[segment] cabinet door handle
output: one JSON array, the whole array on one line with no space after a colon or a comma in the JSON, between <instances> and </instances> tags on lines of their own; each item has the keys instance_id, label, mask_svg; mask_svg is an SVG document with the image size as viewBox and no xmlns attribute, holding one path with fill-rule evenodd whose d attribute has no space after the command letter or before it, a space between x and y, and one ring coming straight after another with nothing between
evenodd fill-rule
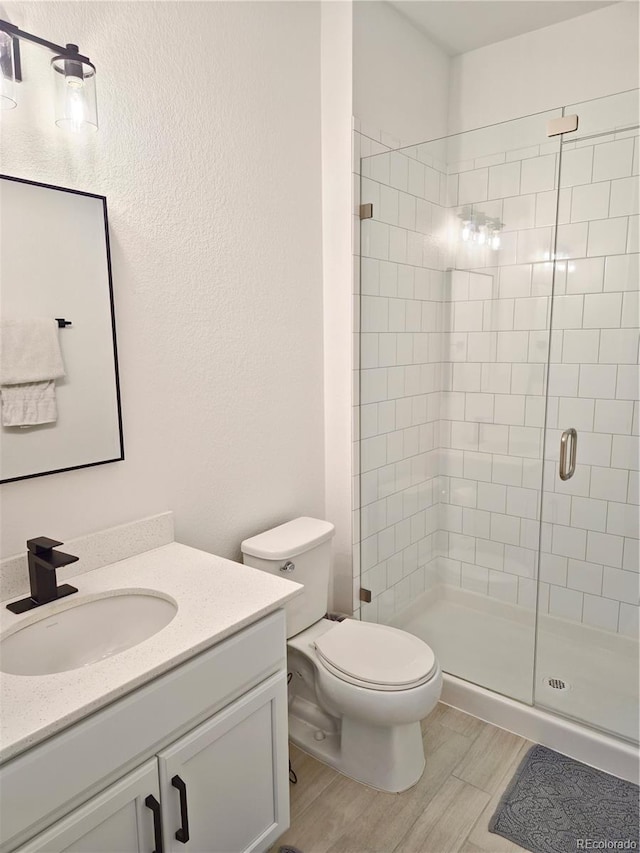
<instances>
[{"instance_id":1,"label":"cabinet door handle","mask_svg":"<svg viewBox=\"0 0 640 853\"><path fill-rule=\"evenodd\" d=\"M188 812L186 784L178 774L171 778L171 784L179 791L180 799L181 828L176 831L175 838L185 845L189 840Z\"/></svg>"},{"instance_id":2,"label":"cabinet door handle","mask_svg":"<svg viewBox=\"0 0 640 853\"><path fill-rule=\"evenodd\" d=\"M561 480L565 481L571 478L575 472L576 467L577 447L577 431L573 428L569 428L562 433L560 444L559 475ZM571 440L571 448L570 455L569 466L567 469L567 446L570 438Z\"/></svg>"},{"instance_id":3,"label":"cabinet door handle","mask_svg":"<svg viewBox=\"0 0 640 853\"><path fill-rule=\"evenodd\" d=\"M153 814L155 849L152 853L163 853L163 845L160 810L160 803L154 796L148 795L145 800L145 806L151 810Z\"/></svg>"}]
</instances>

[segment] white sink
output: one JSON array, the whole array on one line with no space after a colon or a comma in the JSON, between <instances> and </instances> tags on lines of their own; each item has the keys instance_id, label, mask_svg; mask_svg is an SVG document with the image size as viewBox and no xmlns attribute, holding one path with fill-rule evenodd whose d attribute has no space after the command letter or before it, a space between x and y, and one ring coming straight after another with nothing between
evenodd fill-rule
<instances>
[{"instance_id":1,"label":"white sink","mask_svg":"<svg viewBox=\"0 0 640 853\"><path fill-rule=\"evenodd\" d=\"M175 617L178 607L175 601L152 590L136 590L124 589L112 591L109 595L88 596L71 601L53 614L6 632L0 638L0 668L4 673L27 676L52 674L88 666L137 645L160 631Z\"/></svg>"}]
</instances>

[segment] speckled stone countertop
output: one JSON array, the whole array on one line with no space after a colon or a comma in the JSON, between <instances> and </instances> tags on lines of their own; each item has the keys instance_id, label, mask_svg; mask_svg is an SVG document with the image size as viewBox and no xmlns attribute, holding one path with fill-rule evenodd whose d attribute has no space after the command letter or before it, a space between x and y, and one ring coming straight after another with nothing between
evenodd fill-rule
<instances>
[{"instance_id":1,"label":"speckled stone countertop","mask_svg":"<svg viewBox=\"0 0 640 853\"><path fill-rule=\"evenodd\" d=\"M154 590L175 600L179 610L171 622L158 633L139 644L113 656L80 668L50 675L22 676L0 673L0 764L165 672L280 607L303 589L300 585L252 568L176 543L172 543L68 579L80 592L17 617L3 607L0 616L0 636L13 632L18 625L26 625L69 607L86 595L94 596L119 590Z\"/></svg>"}]
</instances>

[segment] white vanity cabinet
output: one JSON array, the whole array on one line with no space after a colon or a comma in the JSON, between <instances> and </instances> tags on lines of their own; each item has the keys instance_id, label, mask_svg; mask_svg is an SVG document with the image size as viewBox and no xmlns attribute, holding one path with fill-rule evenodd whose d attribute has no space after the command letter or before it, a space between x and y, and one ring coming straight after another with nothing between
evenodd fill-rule
<instances>
[{"instance_id":1,"label":"white vanity cabinet","mask_svg":"<svg viewBox=\"0 0 640 853\"><path fill-rule=\"evenodd\" d=\"M286 656L283 611L277 611L225 641L0 767L1 853L190 853L243 853L265 851L289 827Z\"/></svg>"}]
</instances>

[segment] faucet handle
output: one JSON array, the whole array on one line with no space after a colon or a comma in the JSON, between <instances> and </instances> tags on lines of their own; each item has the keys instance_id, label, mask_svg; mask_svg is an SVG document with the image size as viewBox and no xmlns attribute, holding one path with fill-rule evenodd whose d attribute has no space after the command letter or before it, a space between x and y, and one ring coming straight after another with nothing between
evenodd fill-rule
<instances>
[{"instance_id":1,"label":"faucet handle","mask_svg":"<svg viewBox=\"0 0 640 853\"><path fill-rule=\"evenodd\" d=\"M64 543L47 537L42 536L29 540L26 542L28 550L39 556L48 556L47 552L51 552L52 549L63 544Z\"/></svg>"}]
</instances>

